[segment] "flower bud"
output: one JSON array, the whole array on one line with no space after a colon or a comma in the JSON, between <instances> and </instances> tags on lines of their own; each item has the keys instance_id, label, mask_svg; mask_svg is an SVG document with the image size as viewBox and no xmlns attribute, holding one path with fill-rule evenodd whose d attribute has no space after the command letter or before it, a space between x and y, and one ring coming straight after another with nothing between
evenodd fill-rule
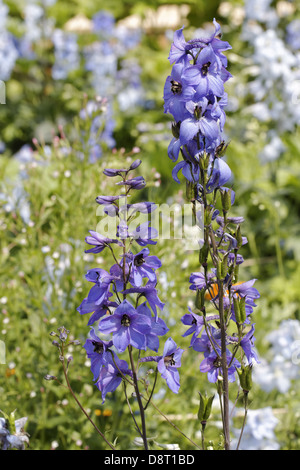
<instances>
[{"instance_id":1,"label":"flower bud","mask_svg":"<svg viewBox=\"0 0 300 470\"><path fill-rule=\"evenodd\" d=\"M200 401L198 413L198 417L199 421L203 424L207 424L206 423L210 416L211 412L212 405L214 397L214 395L209 397L205 396L203 396L199 391Z\"/></svg>"},{"instance_id":2,"label":"flower bud","mask_svg":"<svg viewBox=\"0 0 300 470\"><path fill-rule=\"evenodd\" d=\"M239 300L237 296L235 296L233 297L234 311L236 322L237 323L239 324L243 322L241 322L241 318L240 309Z\"/></svg>"},{"instance_id":3,"label":"flower bud","mask_svg":"<svg viewBox=\"0 0 300 470\"><path fill-rule=\"evenodd\" d=\"M207 170L210 162L210 155L205 152L201 155L200 161L199 159L200 166L202 170Z\"/></svg>"},{"instance_id":4,"label":"flower bud","mask_svg":"<svg viewBox=\"0 0 300 470\"><path fill-rule=\"evenodd\" d=\"M195 305L197 309L202 310L202 309L204 306L205 293L205 289L201 289L200 291L198 288L195 301Z\"/></svg>"},{"instance_id":5,"label":"flower bud","mask_svg":"<svg viewBox=\"0 0 300 470\"><path fill-rule=\"evenodd\" d=\"M240 299L239 300L239 305L240 311L241 323L243 323L245 322L247 317L246 312L246 308L245 306L246 302L246 298L244 297Z\"/></svg>"},{"instance_id":6,"label":"flower bud","mask_svg":"<svg viewBox=\"0 0 300 470\"><path fill-rule=\"evenodd\" d=\"M130 164L129 170L132 170L137 168L142 162L140 159L135 160L131 165Z\"/></svg>"},{"instance_id":7,"label":"flower bud","mask_svg":"<svg viewBox=\"0 0 300 470\"><path fill-rule=\"evenodd\" d=\"M222 207L223 211L227 212L230 210L231 206L231 189L227 190L224 190L220 191L221 197Z\"/></svg>"},{"instance_id":8,"label":"flower bud","mask_svg":"<svg viewBox=\"0 0 300 470\"><path fill-rule=\"evenodd\" d=\"M209 250L209 248L206 244L200 249L199 254L199 261L202 266L205 263L207 263L207 259Z\"/></svg>"},{"instance_id":9,"label":"flower bud","mask_svg":"<svg viewBox=\"0 0 300 470\"><path fill-rule=\"evenodd\" d=\"M237 243L237 248L240 248L241 247L243 242L242 237L240 225L238 225L235 236Z\"/></svg>"},{"instance_id":10,"label":"flower bud","mask_svg":"<svg viewBox=\"0 0 300 470\"><path fill-rule=\"evenodd\" d=\"M244 366L242 365L241 369L236 368L238 374L241 387L244 393L248 393L251 390L252 386L252 365L248 365Z\"/></svg>"}]
</instances>

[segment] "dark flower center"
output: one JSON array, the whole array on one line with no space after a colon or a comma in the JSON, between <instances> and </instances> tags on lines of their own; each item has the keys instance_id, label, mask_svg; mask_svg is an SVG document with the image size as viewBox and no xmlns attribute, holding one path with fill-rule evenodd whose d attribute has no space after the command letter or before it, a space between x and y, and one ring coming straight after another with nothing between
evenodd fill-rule
<instances>
[{"instance_id":1,"label":"dark flower center","mask_svg":"<svg viewBox=\"0 0 300 470\"><path fill-rule=\"evenodd\" d=\"M208 70L211 64L212 63L208 62L207 63L203 65L201 71L204 76L206 76L208 74Z\"/></svg>"},{"instance_id":2,"label":"dark flower center","mask_svg":"<svg viewBox=\"0 0 300 470\"><path fill-rule=\"evenodd\" d=\"M172 355L166 356L164 358L164 362L167 368L169 366L173 366L175 365L175 361L173 357L174 355L175 354L170 354Z\"/></svg>"},{"instance_id":3,"label":"dark flower center","mask_svg":"<svg viewBox=\"0 0 300 470\"><path fill-rule=\"evenodd\" d=\"M182 90L182 86L178 81L172 80L171 81L171 90L173 93L174 94L180 94Z\"/></svg>"},{"instance_id":4,"label":"dark flower center","mask_svg":"<svg viewBox=\"0 0 300 470\"><path fill-rule=\"evenodd\" d=\"M124 326L129 327L130 325L130 319L128 315L126 314L125 313L122 317L121 321L121 325Z\"/></svg>"},{"instance_id":5,"label":"dark flower center","mask_svg":"<svg viewBox=\"0 0 300 470\"><path fill-rule=\"evenodd\" d=\"M194 115L197 120L199 120L202 115L202 107L201 107L197 105L196 105L194 109Z\"/></svg>"},{"instance_id":6,"label":"dark flower center","mask_svg":"<svg viewBox=\"0 0 300 470\"><path fill-rule=\"evenodd\" d=\"M142 265L145 261L144 256L143 258L143 254L138 254L140 255L135 256L134 263L134 265L138 267Z\"/></svg>"},{"instance_id":7,"label":"dark flower center","mask_svg":"<svg viewBox=\"0 0 300 470\"><path fill-rule=\"evenodd\" d=\"M94 347L94 352L101 354L103 353L104 347L103 349L103 344L95 341L92 342L92 343Z\"/></svg>"},{"instance_id":8,"label":"dark flower center","mask_svg":"<svg viewBox=\"0 0 300 470\"><path fill-rule=\"evenodd\" d=\"M220 359L218 358L216 358L213 363L214 367L219 368L220 368L222 364Z\"/></svg>"}]
</instances>

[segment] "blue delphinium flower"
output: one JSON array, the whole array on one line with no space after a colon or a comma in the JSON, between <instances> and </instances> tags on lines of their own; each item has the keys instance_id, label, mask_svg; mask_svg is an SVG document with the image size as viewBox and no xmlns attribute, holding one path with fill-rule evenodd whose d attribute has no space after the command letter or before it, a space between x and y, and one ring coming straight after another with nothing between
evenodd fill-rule
<instances>
[{"instance_id":1,"label":"blue delphinium flower","mask_svg":"<svg viewBox=\"0 0 300 470\"><path fill-rule=\"evenodd\" d=\"M149 248L143 248L140 252L134 255L131 251L126 257L127 258L127 262L131 268L130 269L130 277L129 279L132 284L138 287L141 286L144 278L148 278L152 282L156 282L156 277L155 270L161 267L162 264L158 257L154 256L149 256Z\"/></svg>"},{"instance_id":2,"label":"blue delphinium flower","mask_svg":"<svg viewBox=\"0 0 300 470\"><path fill-rule=\"evenodd\" d=\"M87 357L91 360L91 370L94 376L94 381L98 380L100 372L102 367L113 363L112 355L116 354L108 348L111 348L114 342L110 341L104 341L99 338L92 327L90 333L90 338L87 339L83 347L84 347L87 353Z\"/></svg>"},{"instance_id":3,"label":"blue delphinium flower","mask_svg":"<svg viewBox=\"0 0 300 470\"><path fill-rule=\"evenodd\" d=\"M200 365L200 372L207 373L207 377L209 382L214 383L222 376L221 367L222 367L220 358L219 358L214 350L208 356L204 358ZM235 382L235 377L236 367L240 368L240 363L236 358L231 361L232 355L228 349L227 351L227 364L232 364L228 368L228 376L229 382Z\"/></svg>"},{"instance_id":4,"label":"blue delphinium flower","mask_svg":"<svg viewBox=\"0 0 300 470\"><path fill-rule=\"evenodd\" d=\"M102 333L106 334L113 333L113 343L118 352L122 353L130 345L138 349L142 349L146 350L146 339L145 335L149 333L151 329L151 322L149 318L139 314L133 306L125 299L116 309L113 314L101 320L99 324L99 328Z\"/></svg>"},{"instance_id":5,"label":"blue delphinium flower","mask_svg":"<svg viewBox=\"0 0 300 470\"><path fill-rule=\"evenodd\" d=\"M105 401L105 399L108 392L114 392L121 383L123 379L123 377L127 375L131 377L133 372L129 368L127 363L125 360L121 360L117 357L115 357L115 362L106 364L105 366L101 368L99 376L96 384L98 388L101 392L102 398L102 405Z\"/></svg>"},{"instance_id":6,"label":"blue delphinium flower","mask_svg":"<svg viewBox=\"0 0 300 470\"><path fill-rule=\"evenodd\" d=\"M163 379L165 379L168 386L174 393L178 393L180 386L180 379L178 369L181 365L181 357L184 351L184 350L178 347L175 342L172 338L168 338L165 343L163 354L162 356L152 356L146 357L140 360L142 362L148 362L153 361L157 362L157 367Z\"/></svg>"}]
</instances>

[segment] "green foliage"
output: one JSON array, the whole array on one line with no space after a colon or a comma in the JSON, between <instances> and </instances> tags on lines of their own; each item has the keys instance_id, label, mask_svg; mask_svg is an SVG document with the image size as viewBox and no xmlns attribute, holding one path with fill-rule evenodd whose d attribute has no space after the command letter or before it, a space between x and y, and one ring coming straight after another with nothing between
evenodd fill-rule
<instances>
[{"instance_id":1,"label":"green foliage","mask_svg":"<svg viewBox=\"0 0 300 470\"><path fill-rule=\"evenodd\" d=\"M48 43L41 46L38 62L20 61L7 85L7 106L0 107L1 138L7 145L7 152L0 157L1 192L10 197L22 171L26 170L20 203L28 200L30 207L30 224L22 220L18 205L10 211L0 206L0 299L1 303L0 336L6 347L6 364L0 364L0 381L1 409L8 414L15 410L15 417L28 416L26 431L30 434L30 447L35 450L46 450L58 443L60 449L106 449L105 444L95 433L66 388L43 379L46 374L54 375L63 382L62 369L49 333L63 324L82 345L69 348L74 360L70 366L71 384L82 404L97 425L117 448L132 449L136 431L121 389L112 394L102 406L100 393L94 385L82 346L88 333L87 318L75 311L89 290L84 277L86 270L96 265L106 268L109 264L109 254L105 252L94 259L84 255L85 237L98 223L94 198L99 194L114 194L114 185L101 173L105 167L122 166L133 160L132 147L139 146L143 162L141 172L147 179L147 187L140 195L141 199L157 203L183 201L185 188L171 180L173 164L167 157L167 147L171 137L169 117L163 114L163 83L171 68L167 60L170 45L163 32L150 31L143 38L138 50L134 52L142 68L142 79L150 106L135 113L117 113L115 134L117 150L124 147L126 151L105 151L102 159L91 165L79 136L85 123L77 121L85 94L93 98L93 90L85 88L86 73L74 74L68 80L54 83L49 74L53 61L53 51ZM243 249L244 263L240 273L241 281L257 277L256 285L261 294L255 314L257 350L261 356L268 355L269 345L265 340L266 334L278 327L283 319L291 318L300 320L299 295L300 175L300 149L299 128L295 134L284 134L285 153L275 163L263 164L257 156L264 144L263 140L244 137L245 118L240 108L235 113L229 113L227 129L231 142L226 153L228 162L233 171L236 202L232 209L234 214L245 218L244 231L249 243ZM200 427L197 419L199 392L214 395L215 389L199 371L201 356L189 350L189 338L181 338L184 331L180 319L190 305L194 308L194 296L188 288L190 273L199 269L196 253L181 253L180 240L160 240L151 252L161 258L163 265L160 271L159 296L165 303L164 318L170 328L170 334L185 351L182 360L180 393L176 396L167 390L164 382L159 379L154 396L155 405L177 426L200 445ZM283 449L299 449L300 429L298 405L299 383L295 383L286 396L275 390L267 394L254 384L249 396L251 409L272 406L280 418L277 436ZM167 3L182 4L178 1L166 2L155 0L143 2L112 0L108 3L82 0L58 2L49 9L60 27L79 11L90 17L99 10L106 7L119 19ZM177 443L181 449L193 449L192 444L163 418L156 409L147 410L148 434L162 444ZM219 1L210 2L189 0L184 3L192 7L188 17L191 31L216 15ZM12 156L23 144L31 144L32 138L46 136L47 147L38 145L32 162L20 166ZM215 450L219 445L219 408L213 404L205 435ZM17 31L22 21L16 2L11 2L11 29ZM237 54L242 54L239 31L227 27L230 41ZM239 61L231 61L230 72L237 77L242 69ZM57 124L63 120L65 137L60 134ZM253 118L252 127L254 136L259 125ZM78 158L78 150L86 154L83 160ZM241 397L237 406L242 407Z\"/></svg>"}]
</instances>

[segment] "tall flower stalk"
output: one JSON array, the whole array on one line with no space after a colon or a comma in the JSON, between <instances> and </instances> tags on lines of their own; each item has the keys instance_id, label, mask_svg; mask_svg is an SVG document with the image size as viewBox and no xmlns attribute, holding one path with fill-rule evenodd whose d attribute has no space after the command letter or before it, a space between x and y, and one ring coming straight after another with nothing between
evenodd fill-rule
<instances>
[{"instance_id":1,"label":"tall flower stalk","mask_svg":"<svg viewBox=\"0 0 300 470\"><path fill-rule=\"evenodd\" d=\"M90 335L84 346L91 363L91 369L95 383L102 395L103 404L107 394L115 391L123 382L125 394L136 428L146 450L148 446L145 412L154 390L145 399L140 390L140 385L145 385L145 380L139 376L139 367L142 362L153 361L157 363L157 370L173 392L177 393L180 387L178 369L182 352L171 337L166 340L162 356L153 356L141 357L142 352L149 349L158 353L159 345L159 337L164 336L169 330L163 319L159 315L165 304L158 298L156 270L162 266L159 258L150 254L149 246L156 244L157 230L152 227L149 221L140 222L138 214L147 218L157 206L152 202L129 203L132 191L144 189L146 183L142 176L131 177L131 172L140 166L141 160L137 159L127 169L105 169L104 174L110 178L121 178L116 184L121 193L113 196L101 195L96 198L96 203L102 207L106 225L112 230L105 234L91 230L85 241L90 247L85 252L97 254L105 250L111 251L113 265L107 270L100 268L91 268L86 275L87 281L91 282L92 286L87 296L78 308L81 315L91 314L87 324L91 327ZM141 422L139 425L129 402L126 392L127 383L134 387ZM119 356L127 352L129 363Z\"/></svg>"},{"instance_id":2,"label":"tall flower stalk","mask_svg":"<svg viewBox=\"0 0 300 470\"><path fill-rule=\"evenodd\" d=\"M231 181L231 170L224 158L227 146L223 137L223 131L226 119L225 109L227 102L225 83L232 76L227 69L227 59L224 52L231 48L228 42L221 40L221 27L214 19L215 31L208 37L186 41L183 34L183 28L176 30L168 59L172 67L171 75L167 77L164 89L164 111L171 114L174 120L172 127L173 137L168 148L168 155L173 162L177 162L172 172L173 179L180 184L178 174L180 170L186 183L187 197L192 205L195 223L203 222L203 236L199 243L199 258L200 270L190 275L190 289L196 292L195 308L200 312L195 314L191 309L182 318L182 323L190 327L183 336L192 335L190 345L195 351L203 353L203 359L200 365L200 371L207 374L208 381L216 384L220 399L224 437L224 446L227 451L230 447L229 384L235 381L237 374L244 394L245 416L247 412L247 398L251 385L251 375L253 363L258 360L254 348L254 324L251 325L251 315L255 306L254 300L260 296L254 287L255 279L245 282L239 282L239 267L244 261L238 250L248 241L241 233L242 217L229 217L229 212L236 198L233 189L225 185Z\"/></svg>"}]
</instances>

